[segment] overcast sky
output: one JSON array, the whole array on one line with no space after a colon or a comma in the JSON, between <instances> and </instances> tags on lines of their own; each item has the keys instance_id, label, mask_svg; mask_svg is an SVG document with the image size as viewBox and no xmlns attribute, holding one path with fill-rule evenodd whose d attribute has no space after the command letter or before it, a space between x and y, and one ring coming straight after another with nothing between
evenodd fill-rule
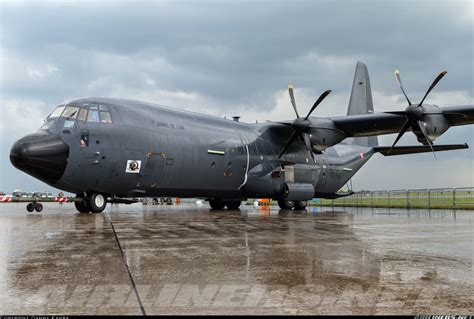
<instances>
[{"instance_id":1,"label":"overcast sky","mask_svg":"<svg viewBox=\"0 0 474 319\"><path fill-rule=\"evenodd\" d=\"M9 160L9 150L16 139L37 130L55 105L75 98L93 96L117 97L142 100L218 116L240 115L244 121L286 120L295 118L286 92L287 84L293 83L300 113L305 113L322 91L330 88L334 91L312 115L317 116L343 115L346 111L356 62L360 60L368 65L376 111L403 110L407 105L393 77L393 70L399 68L411 101L419 101L434 78L442 69L449 72L425 102L446 106L474 104L473 62L474 58L473 3L469 1L233 1L117 2L109 1L0 2L0 157L4 164L0 168L0 190L10 192L14 187L29 190L46 190L51 188L13 168ZM474 186L474 151L470 150L439 153L436 161L431 154L391 157L376 156L354 177L354 189L393 189ZM474 126L465 126L451 129L435 143L467 143L474 147ZM379 137L380 145L391 145L396 135ZM399 144L414 144L417 140L410 134L406 134Z\"/></svg>"}]
</instances>

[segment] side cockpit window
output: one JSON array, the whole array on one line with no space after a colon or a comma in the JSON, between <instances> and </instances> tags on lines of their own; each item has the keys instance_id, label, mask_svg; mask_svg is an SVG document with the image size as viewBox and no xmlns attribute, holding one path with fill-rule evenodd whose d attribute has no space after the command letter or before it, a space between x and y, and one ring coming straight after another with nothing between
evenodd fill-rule
<instances>
[{"instance_id":1,"label":"side cockpit window","mask_svg":"<svg viewBox=\"0 0 474 319\"><path fill-rule=\"evenodd\" d=\"M81 135L80 146L81 148L88 147L89 145L89 131L87 130L81 130Z\"/></svg>"},{"instance_id":2,"label":"side cockpit window","mask_svg":"<svg viewBox=\"0 0 474 319\"><path fill-rule=\"evenodd\" d=\"M103 105L99 105L100 115L100 119L101 123L107 123L112 124L112 120L111 115L109 111L107 106Z\"/></svg>"},{"instance_id":3,"label":"side cockpit window","mask_svg":"<svg viewBox=\"0 0 474 319\"><path fill-rule=\"evenodd\" d=\"M109 112L104 111L100 111L100 117L101 123L107 123L111 124L112 122L111 116Z\"/></svg>"},{"instance_id":4,"label":"side cockpit window","mask_svg":"<svg viewBox=\"0 0 474 319\"><path fill-rule=\"evenodd\" d=\"M87 119L88 109L84 108L81 108L78 115L77 119L81 121L86 121Z\"/></svg>"}]
</instances>

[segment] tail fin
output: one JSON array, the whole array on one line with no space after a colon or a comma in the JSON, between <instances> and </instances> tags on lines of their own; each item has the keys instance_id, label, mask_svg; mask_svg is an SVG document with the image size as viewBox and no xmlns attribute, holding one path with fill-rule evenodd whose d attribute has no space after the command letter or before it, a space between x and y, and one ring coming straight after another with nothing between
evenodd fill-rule
<instances>
[{"instance_id":1,"label":"tail fin","mask_svg":"<svg viewBox=\"0 0 474 319\"><path fill-rule=\"evenodd\" d=\"M374 111L371 89L369 76L367 68L365 64L361 62L358 62L356 68L348 109L347 115L355 115L373 113ZM358 137L353 139L352 144L356 145L372 147L378 146L378 141L377 136L372 136L370 137Z\"/></svg>"}]
</instances>

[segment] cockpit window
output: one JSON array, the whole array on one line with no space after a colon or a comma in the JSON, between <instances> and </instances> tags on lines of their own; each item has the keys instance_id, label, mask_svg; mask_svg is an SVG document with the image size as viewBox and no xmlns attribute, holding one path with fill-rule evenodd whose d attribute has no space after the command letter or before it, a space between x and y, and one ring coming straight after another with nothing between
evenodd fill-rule
<instances>
[{"instance_id":1,"label":"cockpit window","mask_svg":"<svg viewBox=\"0 0 474 319\"><path fill-rule=\"evenodd\" d=\"M88 110L83 108L81 108L78 115L77 119L82 121L86 121L87 119L87 114Z\"/></svg>"},{"instance_id":2,"label":"cockpit window","mask_svg":"<svg viewBox=\"0 0 474 319\"><path fill-rule=\"evenodd\" d=\"M110 123L111 125L112 121L111 116L109 112L107 112L101 111L100 114L100 118L102 123Z\"/></svg>"},{"instance_id":3,"label":"cockpit window","mask_svg":"<svg viewBox=\"0 0 474 319\"><path fill-rule=\"evenodd\" d=\"M63 112L62 117L67 117L65 118L73 119L77 117L77 112L78 114L79 108L77 107L71 106L67 106L65 111Z\"/></svg>"},{"instance_id":4,"label":"cockpit window","mask_svg":"<svg viewBox=\"0 0 474 319\"><path fill-rule=\"evenodd\" d=\"M70 120L76 119L82 121L92 122L97 123L105 123L112 124L112 117L108 106L96 103L84 102L77 106L70 105L66 106L58 106L56 110L49 117L64 117Z\"/></svg>"},{"instance_id":5,"label":"cockpit window","mask_svg":"<svg viewBox=\"0 0 474 319\"><path fill-rule=\"evenodd\" d=\"M99 122L99 112L96 110L92 110L92 106L90 111L89 109L89 111L87 121L90 122Z\"/></svg>"},{"instance_id":6,"label":"cockpit window","mask_svg":"<svg viewBox=\"0 0 474 319\"><path fill-rule=\"evenodd\" d=\"M65 108L65 106L58 106L54 111L49 117L50 118L60 117Z\"/></svg>"}]
</instances>

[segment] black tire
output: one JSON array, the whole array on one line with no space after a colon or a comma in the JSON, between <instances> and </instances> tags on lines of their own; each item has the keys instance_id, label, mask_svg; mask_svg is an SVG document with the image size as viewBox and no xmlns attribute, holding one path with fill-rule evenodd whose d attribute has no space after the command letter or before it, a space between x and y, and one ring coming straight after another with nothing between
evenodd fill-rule
<instances>
[{"instance_id":1,"label":"black tire","mask_svg":"<svg viewBox=\"0 0 474 319\"><path fill-rule=\"evenodd\" d=\"M297 210L305 210L308 204L308 202L306 201L295 201L294 204L294 209Z\"/></svg>"},{"instance_id":2,"label":"black tire","mask_svg":"<svg viewBox=\"0 0 474 319\"><path fill-rule=\"evenodd\" d=\"M98 193L90 193L87 197L87 206L90 210L90 212L95 213L100 213L105 209L107 204L106 197L105 195Z\"/></svg>"},{"instance_id":3,"label":"black tire","mask_svg":"<svg viewBox=\"0 0 474 319\"><path fill-rule=\"evenodd\" d=\"M43 209L43 205L41 203L37 203L33 206L36 206L33 208L37 211L35 212L41 212Z\"/></svg>"},{"instance_id":4,"label":"black tire","mask_svg":"<svg viewBox=\"0 0 474 319\"><path fill-rule=\"evenodd\" d=\"M278 202L279 207L282 209L290 210L294 207L295 203L294 201L290 201L283 199L279 199Z\"/></svg>"},{"instance_id":5,"label":"black tire","mask_svg":"<svg viewBox=\"0 0 474 319\"><path fill-rule=\"evenodd\" d=\"M225 205L225 202L220 199L211 199L210 198L209 203L212 209L216 210L220 210L224 209Z\"/></svg>"},{"instance_id":6,"label":"black tire","mask_svg":"<svg viewBox=\"0 0 474 319\"><path fill-rule=\"evenodd\" d=\"M78 211L83 214L90 213L90 211L86 204L86 202L84 199L83 201L75 202L74 203L77 210Z\"/></svg>"},{"instance_id":7,"label":"black tire","mask_svg":"<svg viewBox=\"0 0 474 319\"><path fill-rule=\"evenodd\" d=\"M33 212L35 208L35 204L33 203L28 203L26 207L27 211L29 212Z\"/></svg>"},{"instance_id":8,"label":"black tire","mask_svg":"<svg viewBox=\"0 0 474 319\"><path fill-rule=\"evenodd\" d=\"M239 209L240 205L241 205L241 201L239 200L235 200L231 201L226 201L225 204L229 210L235 210Z\"/></svg>"}]
</instances>

